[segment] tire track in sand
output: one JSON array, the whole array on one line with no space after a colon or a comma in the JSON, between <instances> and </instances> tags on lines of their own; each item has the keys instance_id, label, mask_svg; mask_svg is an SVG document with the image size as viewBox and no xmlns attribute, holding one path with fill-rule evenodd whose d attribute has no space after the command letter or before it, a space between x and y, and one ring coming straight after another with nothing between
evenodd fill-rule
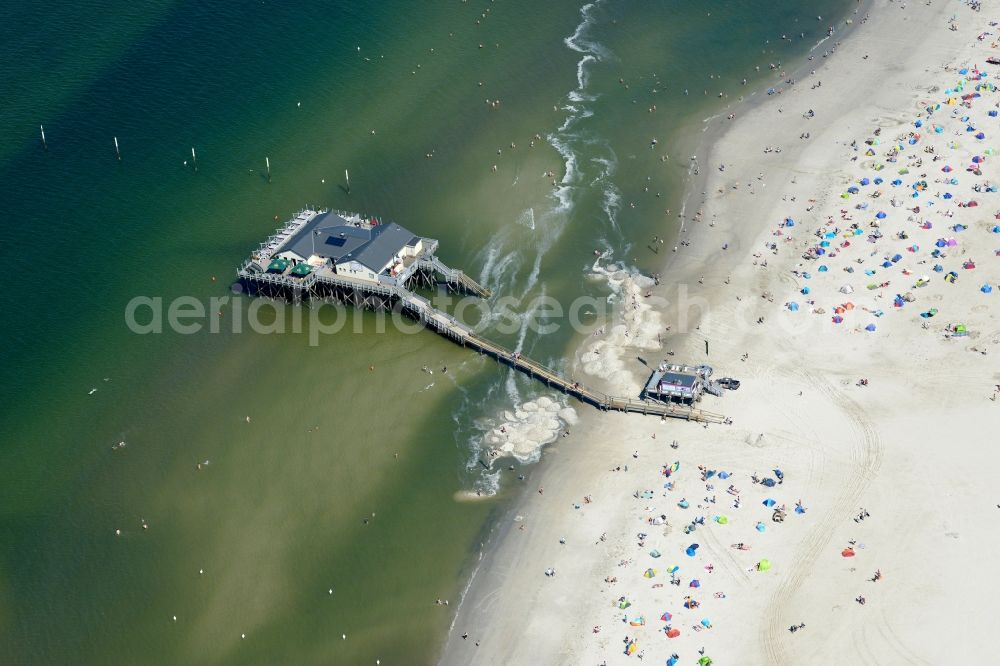
<instances>
[{"instance_id":1,"label":"tire track in sand","mask_svg":"<svg viewBox=\"0 0 1000 666\"><path fill-rule=\"evenodd\" d=\"M849 418L854 437L850 452L851 473L849 478L840 482L840 492L824 519L814 527L798 549L796 560L773 594L765 610L765 622L761 628L759 638L769 664L790 664L785 632L782 628L782 614L788 600L810 573L817 558L830 541L835 530L852 515L865 488L879 469L883 455L883 445L864 409L850 397L821 376L803 369L793 369L789 374L796 374L819 390Z\"/></svg>"}]
</instances>

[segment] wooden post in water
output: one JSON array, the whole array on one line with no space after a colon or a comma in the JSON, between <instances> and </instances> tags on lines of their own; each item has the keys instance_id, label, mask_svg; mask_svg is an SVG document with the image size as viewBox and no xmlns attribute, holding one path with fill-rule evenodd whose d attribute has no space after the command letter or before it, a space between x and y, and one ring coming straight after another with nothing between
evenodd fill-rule
<instances>
[{"instance_id":1,"label":"wooden post in water","mask_svg":"<svg viewBox=\"0 0 1000 666\"><path fill-rule=\"evenodd\" d=\"M345 169L345 178L346 182L347 194L350 194L351 188L350 189L349 173L347 169Z\"/></svg>"},{"instance_id":2,"label":"wooden post in water","mask_svg":"<svg viewBox=\"0 0 1000 666\"><path fill-rule=\"evenodd\" d=\"M193 167L196 172L198 169L196 158L195 148L193 147L191 149Z\"/></svg>"},{"instance_id":3,"label":"wooden post in water","mask_svg":"<svg viewBox=\"0 0 1000 666\"><path fill-rule=\"evenodd\" d=\"M41 138L42 146L43 144L43 149L47 151L47 146L45 134L43 125L40 125Z\"/></svg>"},{"instance_id":4,"label":"wooden post in water","mask_svg":"<svg viewBox=\"0 0 1000 666\"><path fill-rule=\"evenodd\" d=\"M265 157L266 163L266 174L267 182L270 183L271 179L269 157Z\"/></svg>"},{"instance_id":5,"label":"wooden post in water","mask_svg":"<svg viewBox=\"0 0 1000 666\"><path fill-rule=\"evenodd\" d=\"M120 152L119 146L116 135L114 138L114 144L118 161L122 160Z\"/></svg>"}]
</instances>

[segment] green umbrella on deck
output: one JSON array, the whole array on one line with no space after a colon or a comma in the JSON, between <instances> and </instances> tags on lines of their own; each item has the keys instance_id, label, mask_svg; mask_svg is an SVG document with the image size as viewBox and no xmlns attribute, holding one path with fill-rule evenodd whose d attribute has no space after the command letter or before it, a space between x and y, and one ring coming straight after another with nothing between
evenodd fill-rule
<instances>
[{"instance_id":1,"label":"green umbrella on deck","mask_svg":"<svg viewBox=\"0 0 1000 666\"><path fill-rule=\"evenodd\" d=\"M270 263L268 267L268 272L283 273L287 268L291 261L283 258L274 258Z\"/></svg>"}]
</instances>

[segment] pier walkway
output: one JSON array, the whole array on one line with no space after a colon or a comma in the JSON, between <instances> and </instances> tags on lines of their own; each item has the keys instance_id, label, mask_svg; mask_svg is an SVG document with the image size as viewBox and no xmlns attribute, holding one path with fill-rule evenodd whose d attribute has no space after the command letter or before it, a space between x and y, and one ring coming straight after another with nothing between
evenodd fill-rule
<instances>
[{"instance_id":1,"label":"pier walkway","mask_svg":"<svg viewBox=\"0 0 1000 666\"><path fill-rule=\"evenodd\" d=\"M467 326L435 308L425 299L405 289L396 288L403 309L422 322L425 326L466 347L472 348L543 382L548 386L605 411L620 411L683 419L709 423L724 423L726 418L722 415L683 405L611 396L565 378L552 369L476 334Z\"/></svg>"}]
</instances>

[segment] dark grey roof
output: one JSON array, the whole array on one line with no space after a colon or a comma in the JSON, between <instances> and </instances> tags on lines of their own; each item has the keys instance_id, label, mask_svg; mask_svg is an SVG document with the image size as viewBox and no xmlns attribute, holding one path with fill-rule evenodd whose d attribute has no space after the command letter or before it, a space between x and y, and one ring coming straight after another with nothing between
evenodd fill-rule
<instances>
[{"instance_id":1,"label":"dark grey roof","mask_svg":"<svg viewBox=\"0 0 1000 666\"><path fill-rule=\"evenodd\" d=\"M392 258L406 246L414 246L421 239L410 231L394 223L367 228L355 226L337 214L330 212L316 216L295 233L278 251L291 251L306 259L313 254L339 262L353 260L373 270L381 270Z\"/></svg>"},{"instance_id":2,"label":"dark grey roof","mask_svg":"<svg viewBox=\"0 0 1000 666\"><path fill-rule=\"evenodd\" d=\"M372 230L373 239L353 254L352 259L375 271L380 271L397 254L405 247L413 236L412 232L394 223L376 226Z\"/></svg>"},{"instance_id":3,"label":"dark grey roof","mask_svg":"<svg viewBox=\"0 0 1000 666\"><path fill-rule=\"evenodd\" d=\"M677 372L670 370L662 371L658 369L653 371L646 385L645 390L652 393L668 392L680 390L683 391L692 391L697 377L692 373L688 372Z\"/></svg>"},{"instance_id":4,"label":"dark grey roof","mask_svg":"<svg viewBox=\"0 0 1000 666\"><path fill-rule=\"evenodd\" d=\"M696 377L692 374L671 372L669 371L664 373L660 380L660 385L664 385L691 388L694 385Z\"/></svg>"}]
</instances>

